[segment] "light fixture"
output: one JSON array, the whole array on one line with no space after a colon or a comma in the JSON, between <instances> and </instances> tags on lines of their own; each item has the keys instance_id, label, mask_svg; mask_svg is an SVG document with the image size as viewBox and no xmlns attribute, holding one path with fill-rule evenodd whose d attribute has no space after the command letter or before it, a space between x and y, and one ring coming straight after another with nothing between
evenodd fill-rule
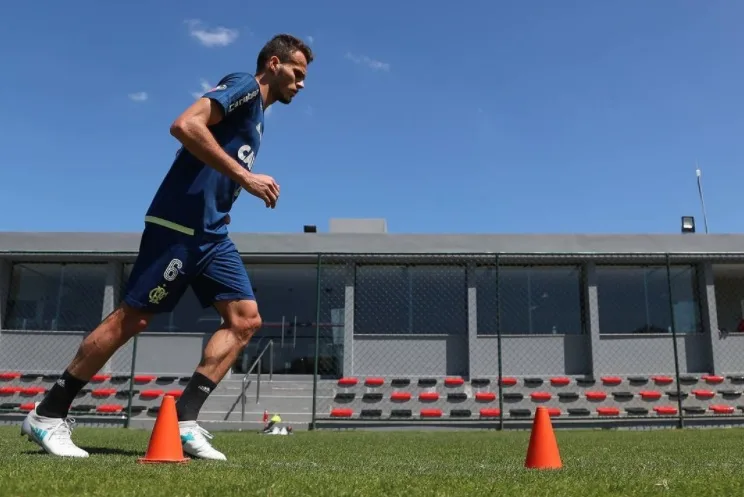
<instances>
[{"instance_id":1,"label":"light fixture","mask_svg":"<svg viewBox=\"0 0 744 497\"><path fill-rule=\"evenodd\" d=\"M317 227L314 225L304 225L304 232L307 233L316 233L317 231Z\"/></svg>"},{"instance_id":2,"label":"light fixture","mask_svg":"<svg viewBox=\"0 0 744 497\"><path fill-rule=\"evenodd\" d=\"M695 233L695 221L693 216L682 216L681 221L681 233Z\"/></svg>"}]
</instances>

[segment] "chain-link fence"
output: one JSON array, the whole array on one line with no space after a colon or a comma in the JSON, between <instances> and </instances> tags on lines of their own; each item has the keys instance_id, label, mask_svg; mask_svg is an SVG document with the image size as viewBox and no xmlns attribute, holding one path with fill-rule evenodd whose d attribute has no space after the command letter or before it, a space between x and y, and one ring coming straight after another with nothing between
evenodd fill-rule
<instances>
[{"instance_id":1,"label":"chain-link fence","mask_svg":"<svg viewBox=\"0 0 744 497\"><path fill-rule=\"evenodd\" d=\"M584 421L657 422L682 426L685 419L700 417L720 419L744 411L736 402L741 398L744 375L737 332L744 336L744 264L730 260L713 263L688 255L633 255L611 256L547 255L349 255L328 256L334 271L343 272L347 285L343 301L336 295L331 306L344 310L344 336L335 349L343 368L333 379L319 369L315 420L354 421L448 420L505 424L532 419L538 406L546 406L556 419Z\"/></svg>"},{"instance_id":2,"label":"chain-link fence","mask_svg":"<svg viewBox=\"0 0 744 497\"><path fill-rule=\"evenodd\" d=\"M744 261L737 257L666 254L600 256L575 254L369 254L322 254L314 262L299 264L246 264L264 319L264 328L253 339L232 369L240 379L272 341L261 365L261 372L307 379L307 385L297 380L298 398L312 399L310 422L465 422L504 426L531 421L538 406L547 406L556 420L638 422L659 422L676 425L699 420L726 420L744 413ZM55 382L74 355L82 339L116 307L131 271L131 262L13 261L0 264L0 414L27 412ZM199 359L207 339L222 321L214 309L203 309L189 289L172 313L155 316L143 335L122 347L76 399L73 411L77 417L154 417L163 394L179 395ZM226 415L216 403L206 415L222 420Z\"/></svg>"}]
</instances>

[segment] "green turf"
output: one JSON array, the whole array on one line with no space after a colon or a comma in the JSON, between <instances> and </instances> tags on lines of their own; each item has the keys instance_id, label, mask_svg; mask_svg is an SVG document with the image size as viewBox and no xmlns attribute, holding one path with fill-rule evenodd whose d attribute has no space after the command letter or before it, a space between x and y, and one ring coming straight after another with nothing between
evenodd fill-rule
<instances>
[{"instance_id":1,"label":"green turf","mask_svg":"<svg viewBox=\"0 0 744 497\"><path fill-rule=\"evenodd\" d=\"M18 427L0 427L0 496L230 496L445 496L502 496L513 497L570 496L744 496L744 429L637 431L557 431L564 468L558 471L535 471L522 468L529 432L410 432L301 432L291 436L264 436L253 433L217 432L213 443L229 457L228 463L192 461L186 466L142 466L135 461L146 449L149 431L78 427L73 438L93 455L87 460L64 460L41 454L37 446L20 437Z\"/></svg>"}]
</instances>

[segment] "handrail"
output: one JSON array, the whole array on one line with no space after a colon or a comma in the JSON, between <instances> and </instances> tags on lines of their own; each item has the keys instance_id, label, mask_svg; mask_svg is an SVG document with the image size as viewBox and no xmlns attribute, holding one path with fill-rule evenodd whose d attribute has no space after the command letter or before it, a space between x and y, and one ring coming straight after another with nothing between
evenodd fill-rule
<instances>
[{"instance_id":1,"label":"handrail","mask_svg":"<svg viewBox=\"0 0 744 497\"><path fill-rule=\"evenodd\" d=\"M244 422L245 412L245 408L247 400L246 393L246 384L248 377L256 366L258 366L257 377L257 381L256 402L258 405L260 393L261 373L261 366L262 358L268 348L272 349L269 358L269 365L270 373L269 381L273 381L273 339L270 339L268 343L266 344L243 377L241 385L241 422Z\"/></svg>"}]
</instances>

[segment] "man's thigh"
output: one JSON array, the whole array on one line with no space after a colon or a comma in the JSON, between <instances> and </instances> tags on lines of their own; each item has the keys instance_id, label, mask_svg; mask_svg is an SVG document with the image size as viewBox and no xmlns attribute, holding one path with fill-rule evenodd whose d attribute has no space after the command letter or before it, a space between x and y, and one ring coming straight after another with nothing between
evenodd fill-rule
<instances>
[{"instance_id":1,"label":"man's thigh","mask_svg":"<svg viewBox=\"0 0 744 497\"><path fill-rule=\"evenodd\" d=\"M155 314L172 311L197 273L200 253L190 241L189 237L160 226L148 225L143 232L138 255L128 281L123 300L129 306L142 311Z\"/></svg>"},{"instance_id":2,"label":"man's thigh","mask_svg":"<svg viewBox=\"0 0 744 497\"><path fill-rule=\"evenodd\" d=\"M201 270L192 283L192 287L202 306L206 308L218 302L241 300L255 300L251 282L237 249L231 240L227 239L214 244L208 258Z\"/></svg>"}]
</instances>

